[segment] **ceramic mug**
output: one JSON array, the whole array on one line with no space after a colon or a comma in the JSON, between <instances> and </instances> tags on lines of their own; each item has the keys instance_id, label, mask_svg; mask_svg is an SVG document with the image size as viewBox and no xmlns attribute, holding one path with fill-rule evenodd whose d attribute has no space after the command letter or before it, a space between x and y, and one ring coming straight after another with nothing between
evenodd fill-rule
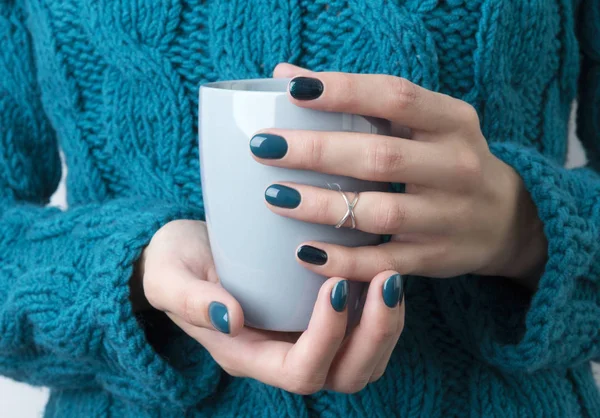
<instances>
[{"instance_id":1,"label":"ceramic mug","mask_svg":"<svg viewBox=\"0 0 600 418\"><path fill-rule=\"evenodd\" d=\"M271 167L260 164L253 159L249 145L250 140L257 131L267 128L383 133L385 126L357 115L324 112L301 108L292 104L287 97L288 79L257 79L209 83L201 86L199 102L199 128L201 179L209 237L217 273L222 284L240 303L248 326L275 331L302 331L306 329L320 288L326 278L304 268L296 260L296 249L305 241L319 241L350 246L374 245L381 242L382 237L347 228L336 229L332 226L311 224L279 216L271 212L266 206L264 194L268 186L285 181L321 187L337 184L346 192L385 191L388 185L314 172ZM349 285L348 308L349 326L356 323L360 316L364 299L365 284L351 281Z\"/></svg>"}]
</instances>

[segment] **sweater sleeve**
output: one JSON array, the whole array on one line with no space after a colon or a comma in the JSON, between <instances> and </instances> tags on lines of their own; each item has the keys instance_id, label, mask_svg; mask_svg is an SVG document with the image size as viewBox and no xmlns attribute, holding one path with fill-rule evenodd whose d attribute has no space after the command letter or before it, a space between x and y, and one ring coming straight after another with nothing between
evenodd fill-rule
<instances>
[{"instance_id":1,"label":"sweater sleeve","mask_svg":"<svg viewBox=\"0 0 600 418\"><path fill-rule=\"evenodd\" d=\"M584 20L580 26L580 40L583 57L579 99L578 130L579 136L587 151L589 163L587 167L568 170L547 159L534 149L525 148L515 143L500 143L491 145L492 152L516 170L522 178L538 210L548 242L548 257L538 288L533 295L514 287L504 278L465 277L440 284L438 297L446 318L461 340L486 361L505 370L533 371L553 367L568 367L600 358L600 176L598 170L600 166L600 0L587 1L588 8L580 14Z\"/></svg>"},{"instance_id":2,"label":"sweater sleeve","mask_svg":"<svg viewBox=\"0 0 600 418\"><path fill-rule=\"evenodd\" d=\"M29 38L21 11L9 2L0 5L0 374L31 384L48 386L54 389L101 388L113 394L149 408L165 404L180 406L195 404L214 391L221 375L219 368L198 344L182 344L161 356L149 344L141 322L133 315L129 300L129 282L135 262L157 229L171 220L179 218L202 219L201 209L182 207L158 199L126 198L75 207L63 212L58 209L45 207L59 180L61 167L55 135L43 111L36 82ZM183 360L166 360L167 354Z\"/></svg>"}]
</instances>

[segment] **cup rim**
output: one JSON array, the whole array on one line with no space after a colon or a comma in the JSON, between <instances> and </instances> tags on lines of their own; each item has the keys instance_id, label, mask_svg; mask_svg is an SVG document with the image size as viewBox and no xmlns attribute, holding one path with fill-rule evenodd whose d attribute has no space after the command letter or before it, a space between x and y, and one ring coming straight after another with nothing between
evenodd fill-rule
<instances>
[{"instance_id":1,"label":"cup rim","mask_svg":"<svg viewBox=\"0 0 600 418\"><path fill-rule=\"evenodd\" d=\"M201 85L199 89L207 89L232 93L242 92L252 94L271 94L275 95L287 93L289 83L292 78L253 78L255 79L226 80L211 82Z\"/></svg>"}]
</instances>

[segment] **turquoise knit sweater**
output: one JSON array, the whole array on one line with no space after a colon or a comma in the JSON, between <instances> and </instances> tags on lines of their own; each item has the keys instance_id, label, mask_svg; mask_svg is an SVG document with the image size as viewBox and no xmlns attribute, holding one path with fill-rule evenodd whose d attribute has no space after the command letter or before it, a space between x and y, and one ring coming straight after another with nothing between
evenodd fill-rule
<instances>
[{"instance_id":1,"label":"turquoise knit sweater","mask_svg":"<svg viewBox=\"0 0 600 418\"><path fill-rule=\"evenodd\" d=\"M600 77L600 0L2 0L0 10L0 375L51 388L47 417L432 417L600 417L600 397L590 370L590 360L600 358L600 174ZM196 135L197 92L200 83L229 78L268 77L280 60L319 70L384 73L404 76L424 86L465 100L476 106L493 153L519 171L538 208L549 243L547 264L538 290L531 296L502 278L408 279L406 326L384 378L353 396L324 391L311 396L300 397L255 381L227 376L204 349L155 312L135 318L128 299L128 283L135 261L158 227L175 218L203 218ZM588 168L564 170L570 108L574 98L579 97L579 134L588 152ZM61 172L59 145L67 158L68 211L44 207L57 185Z\"/></svg>"}]
</instances>

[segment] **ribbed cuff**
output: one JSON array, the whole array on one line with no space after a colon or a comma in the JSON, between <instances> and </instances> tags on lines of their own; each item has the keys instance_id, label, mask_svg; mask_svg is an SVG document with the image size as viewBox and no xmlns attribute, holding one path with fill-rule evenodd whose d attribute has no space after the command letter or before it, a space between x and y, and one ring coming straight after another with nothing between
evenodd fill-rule
<instances>
[{"instance_id":1,"label":"ribbed cuff","mask_svg":"<svg viewBox=\"0 0 600 418\"><path fill-rule=\"evenodd\" d=\"M179 336L180 345L170 349L180 351L173 361L156 352L148 341L143 325L134 316L130 302L129 283L135 262L156 231L165 224L176 219L203 219L203 214L197 210L179 207L162 202L150 201L146 202L121 200L101 206L93 216L98 222L84 234L101 233L107 238L94 241L94 260L88 279L94 281L95 299L90 311L94 316L88 319L97 325L98 340L89 343L97 345L97 360L103 362L97 366L96 381L115 395L140 404L145 408L162 407L166 404L178 407L193 405L212 393L219 381L220 369L204 349L184 336ZM167 332L167 330L157 329L149 332ZM97 230L100 224L102 231Z\"/></svg>"},{"instance_id":2,"label":"ribbed cuff","mask_svg":"<svg viewBox=\"0 0 600 418\"><path fill-rule=\"evenodd\" d=\"M438 289L438 297L446 318L459 337L478 355L491 364L507 370L530 371L548 367L568 366L589 360L598 355L600 340L600 298L598 270L595 266L599 243L598 238L598 209L592 210L589 199L598 183L590 181L590 174L568 171L548 160L536 151L514 144L492 144L492 152L516 170L521 176L538 210L548 242L548 259L537 290L531 295L506 279L469 276L454 280L444 281Z\"/></svg>"}]
</instances>

